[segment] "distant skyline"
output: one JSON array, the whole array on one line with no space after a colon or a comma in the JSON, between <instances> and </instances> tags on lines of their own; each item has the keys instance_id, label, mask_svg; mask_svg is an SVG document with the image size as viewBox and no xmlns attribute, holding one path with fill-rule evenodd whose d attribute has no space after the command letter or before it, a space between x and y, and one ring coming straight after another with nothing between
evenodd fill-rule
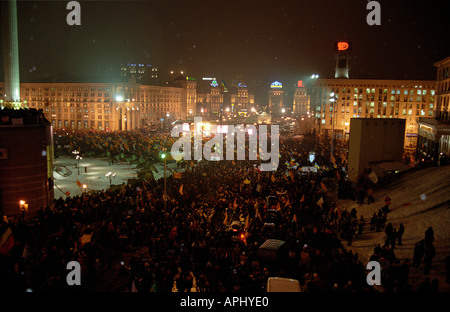
<instances>
[{"instance_id":1,"label":"distant skyline","mask_svg":"<svg viewBox=\"0 0 450 312\"><path fill-rule=\"evenodd\" d=\"M369 27L366 22L366 1L357 0L329 1L320 0L314 1L289 0L273 1L259 0L231 1L177 0L117 1L81 1L81 26L69 26L66 22L68 1L18 1L18 12L20 76L22 82L37 81L63 75L78 77L83 80L111 81L120 75L120 64L135 63L158 65L160 75L183 70L186 74L200 79L205 76L212 76L229 81L241 75L245 81L252 81L294 83L315 73L324 78L334 78L333 46L334 40L345 39L353 43L351 78L392 79L436 79L434 63L450 55L447 42L449 27L445 2L437 1L429 2L413 0L380 1L382 25ZM2 60L1 65L1 80L4 81Z\"/></svg>"}]
</instances>

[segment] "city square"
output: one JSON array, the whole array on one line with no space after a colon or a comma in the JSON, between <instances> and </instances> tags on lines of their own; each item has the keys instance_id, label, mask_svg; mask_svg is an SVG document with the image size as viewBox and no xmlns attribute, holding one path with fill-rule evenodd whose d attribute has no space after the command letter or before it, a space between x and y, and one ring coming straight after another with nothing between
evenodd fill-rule
<instances>
[{"instance_id":1,"label":"city square","mask_svg":"<svg viewBox=\"0 0 450 312\"><path fill-rule=\"evenodd\" d=\"M450 117L450 53L443 42L445 18L426 18L446 12L415 2L410 15L400 17L403 5L371 1L347 10L330 2L307 4L290 0L274 5L266 1L234 4L228 0L215 5L206 1L171 1L87 3L36 2L2 1L2 79L0 83L0 293L139 293L163 300L177 309L204 309L249 307L276 309L304 295L383 294L448 293L450 289ZM354 17L341 20L332 18L331 11ZM253 13L241 21L235 11ZM274 293L303 293L294 298ZM318 14L304 15L305 9ZM410 25L409 31L397 26Z\"/></svg>"}]
</instances>

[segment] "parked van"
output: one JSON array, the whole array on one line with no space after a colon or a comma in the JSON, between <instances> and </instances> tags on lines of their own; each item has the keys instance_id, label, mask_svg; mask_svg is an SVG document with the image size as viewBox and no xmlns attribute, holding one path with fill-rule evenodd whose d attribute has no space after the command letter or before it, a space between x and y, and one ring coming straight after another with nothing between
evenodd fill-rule
<instances>
[{"instance_id":1,"label":"parked van","mask_svg":"<svg viewBox=\"0 0 450 312\"><path fill-rule=\"evenodd\" d=\"M301 289L299 281L295 279L284 278L278 277L269 277L267 283L267 292L301 292Z\"/></svg>"}]
</instances>

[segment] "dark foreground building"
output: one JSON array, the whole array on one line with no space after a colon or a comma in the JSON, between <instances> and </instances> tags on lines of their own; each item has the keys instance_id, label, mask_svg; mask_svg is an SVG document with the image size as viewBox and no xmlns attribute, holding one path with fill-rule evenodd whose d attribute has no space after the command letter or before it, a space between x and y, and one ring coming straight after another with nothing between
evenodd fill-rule
<instances>
[{"instance_id":1,"label":"dark foreground building","mask_svg":"<svg viewBox=\"0 0 450 312\"><path fill-rule=\"evenodd\" d=\"M53 201L53 147L52 126L45 118L42 111L23 109L17 110L4 108L0 112L0 212L4 215L11 216L24 213L26 218L35 215L37 210L42 207L51 206Z\"/></svg>"}]
</instances>

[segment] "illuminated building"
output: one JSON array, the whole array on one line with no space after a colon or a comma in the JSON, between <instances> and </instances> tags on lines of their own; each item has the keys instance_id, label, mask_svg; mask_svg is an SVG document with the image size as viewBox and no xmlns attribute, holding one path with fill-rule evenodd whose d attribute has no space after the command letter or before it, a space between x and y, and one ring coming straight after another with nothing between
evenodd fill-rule
<instances>
[{"instance_id":1,"label":"illuminated building","mask_svg":"<svg viewBox=\"0 0 450 312\"><path fill-rule=\"evenodd\" d=\"M167 117L168 115L175 119L184 118L189 115L190 110L195 111L196 81L185 79L186 83L178 81L179 86L154 86L137 84L133 78L126 83L21 83L20 88L24 107L42 109L45 115L55 129L87 130L91 129L112 131L117 130L132 130ZM0 83L0 93L4 93L4 83Z\"/></svg>"},{"instance_id":2,"label":"illuminated building","mask_svg":"<svg viewBox=\"0 0 450 312\"><path fill-rule=\"evenodd\" d=\"M219 85L215 78L203 78L201 83L198 84L197 97L197 114L205 116L218 117L222 116L223 102L223 94Z\"/></svg>"},{"instance_id":3,"label":"illuminated building","mask_svg":"<svg viewBox=\"0 0 450 312\"><path fill-rule=\"evenodd\" d=\"M271 114L275 116L277 116L281 115L284 111L284 104L283 100L284 96L284 92L282 83L281 83L277 81L271 83L270 88L268 92L268 108L269 114Z\"/></svg>"},{"instance_id":4,"label":"illuminated building","mask_svg":"<svg viewBox=\"0 0 450 312\"><path fill-rule=\"evenodd\" d=\"M310 110L310 97L307 93L307 89L305 85L304 86L303 81L299 80L297 84L293 98L293 113L296 115L307 115Z\"/></svg>"},{"instance_id":5,"label":"illuminated building","mask_svg":"<svg viewBox=\"0 0 450 312\"><path fill-rule=\"evenodd\" d=\"M331 135L332 123L334 121L335 137L349 139L350 125L350 118L399 118L406 119L405 142L405 148L415 148L418 134L417 125L418 118L433 118L436 102L435 96L436 88L436 81L418 80L387 80L365 79L326 79L321 78L310 81L310 91L311 109L314 115L317 128L322 133ZM334 104L330 101L330 92L336 93L337 100Z\"/></svg>"},{"instance_id":6,"label":"illuminated building","mask_svg":"<svg viewBox=\"0 0 450 312\"><path fill-rule=\"evenodd\" d=\"M123 81L128 81L133 75L135 78L137 83L144 84L151 84L156 82L158 78L158 68L149 64L135 64L129 63L121 66L121 71L120 75L121 75Z\"/></svg>"},{"instance_id":7,"label":"illuminated building","mask_svg":"<svg viewBox=\"0 0 450 312\"><path fill-rule=\"evenodd\" d=\"M337 41L334 45L334 58L335 62L334 66L335 70L335 78L349 78L349 71L351 67L351 42L345 41Z\"/></svg>"},{"instance_id":8,"label":"illuminated building","mask_svg":"<svg viewBox=\"0 0 450 312\"><path fill-rule=\"evenodd\" d=\"M196 100L197 92L197 82L195 78L181 75L175 79L176 86L181 88L181 102L180 113L179 118L183 118L187 116L194 116L196 112L196 106L197 98Z\"/></svg>"},{"instance_id":9,"label":"illuminated building","mask_svg":"<svg viewBox=\"0 0 450 312\"><path fill-rule=\"evenodd\" d=\"M252 110L256 110L255 104L254 95L249 93L248 86L243 82L239 82L235 92L231 94L231 108L230 110L232 114L237 115L241 115L246 116L252 113Z\"/></svg>"},{"instance_id":10,"label":"illuminated building","mask_svg":"<svg viewBox=\"0 0 450 312\"><path fill-rule=\"evenodd\" d=\"M438 163L440 156L450 156L450 106L450 57L447 58L435 63L434 65L437 69L437 85L435 117L436 118L430 119L419 118L418 124L419 128L418 132L417 157L427 157L435 163Z\"/></svg>"}]
</instances>

